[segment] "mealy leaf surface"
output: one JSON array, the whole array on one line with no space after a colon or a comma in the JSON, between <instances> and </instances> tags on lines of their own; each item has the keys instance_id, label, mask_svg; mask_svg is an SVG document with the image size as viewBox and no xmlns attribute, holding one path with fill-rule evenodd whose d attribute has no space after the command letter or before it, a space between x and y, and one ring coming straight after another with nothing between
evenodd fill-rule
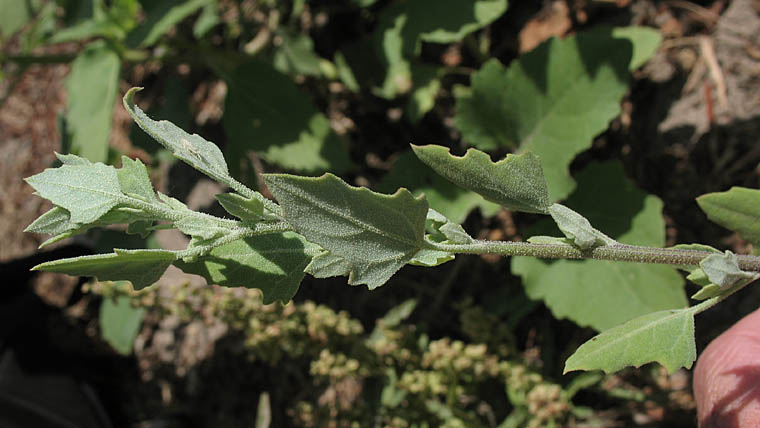
<instances>
[{"instance_id":1,"label":"mealy leaf surface","mask_svg":"<svg viewBox=\"0 0 760 428\"><path fill-rule=\"evenodd\" d=\"M192 262L179 260L173 263L185 272L203 276L211 284L233 287L257 288L262 290L264 303L268 304L278 300L286 303L294 296L304 276L304 270L311 260L310 254L314 246L295 233L286 232L281 234L268 234L238 240L215 248L205 255Z\"/></svg>"},{"instance_id":2,"label":"mealy leaf surface","mask_svg":"<svg viewBox=\"0 0 760 428\"><path fill-rule=\"evenodd\" d=\"M760 190L741 187L732 187L729 191L705 194L697 198L697 202L702 210L706 213L710 220L720 225L738 233L745 239L756 245L760 246Z\"/></svg>"},{"instance_id":3,"label":"mealy leaf surface","mask_svg":"<svg viewBox=\"0 0 760 428\"><path fill-rule=\"evenodd\" d=\"M493 163L488 154L475 149L469 149L463 157L451 155L447 148L435 145L417 146L412 145L414 152L420 160L439 174L460 187L476 192L488 200L512 210L536 213L546 213L550 205L549 196L538 156L531 153L525 153L518 155L508 154L505 159Z\"/></svg>"},{"instance_id":4,"label":"mealy leaf surface","mask_svg":"<svg viewBox=\"0 0 760 428\"><path fill-rule=\"evenodd\" d=\"M62 259L48 262L37 265L33 269L72 275L97 277L99 281L110 280L126 280L131 282L135 289L140 289L155 283L176 258L175 253L171 251L142 249L136 250L115 249L114 253L93 255Z\"/></svg>"},{"instance_id":5,"label":"mealy leaf surface","mask_svg":"<svg viewBox=\"0 0 760 428\"><path fill-rule=\"evenodd\" d=\"M326 174L318 178L301 177L283 174L265 174L264 179L272 193L281 204L285 218L300 234L335 255L344 259L351 266L349 284L366 284L372 289L383 284L422 248L428 204L423 197L415 198L407 189L399 189L394 195L386 195L373 192L368 189L350 186L332 174Z\"/></svg>"},{"instance_id":6,"label":"mealy leaf surface","mask_svg":"<svg viewBox=\"0 0 760 428\"><path fill-rule=\"evenodd\" d=\"M660 311L644 315L603 332L581 345L565 364L564 373L576 370L602 370L610 374L627 366L637 367L650 362L659 362L671 373L682 367L689 369L696 358L696 348L694 336L694 314L690 308Z\"/></svg>"}]
</instances>

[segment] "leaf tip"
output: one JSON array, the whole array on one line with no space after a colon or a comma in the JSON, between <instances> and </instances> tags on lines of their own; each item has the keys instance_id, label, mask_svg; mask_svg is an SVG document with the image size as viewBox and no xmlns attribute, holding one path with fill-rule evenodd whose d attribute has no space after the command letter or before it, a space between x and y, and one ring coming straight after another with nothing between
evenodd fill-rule
<instances>
[{"instance_id":1,"label":"leaf tip","mask_svg":"<svg viewBox=\"0 0 760 428\"><path fill-rule=\"evenodd\" d=\"M131 87L125 94L123 98L123 103L125 107L129 112L130 109L130 105L134 104L133 101L134 94L144 89L144 87Z\"/></svg>"}]
</instances>

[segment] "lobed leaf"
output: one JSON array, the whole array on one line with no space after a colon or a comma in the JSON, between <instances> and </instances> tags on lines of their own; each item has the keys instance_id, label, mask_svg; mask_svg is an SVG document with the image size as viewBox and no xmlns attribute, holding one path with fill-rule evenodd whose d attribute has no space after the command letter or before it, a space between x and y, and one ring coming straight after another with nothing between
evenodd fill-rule
<instances>
[{"instance_id":1,"label":"lobed leaf","mask_svg":"<svg viewBox=\"0 0 760 428\"><path fill-rule=\"evenodd\" d=\"M208 176L224 183L229 183L231 179L228 171L226 162L220 149L213 143L208 141L196 134L189 134L169 121L154 121L143 112L133 101L134 94L143 88L131 88L125 95L123 99L124 107L130 114L135 122L147 133L167 149L171 151L173 155Z\"/></svg>"},{"instance_id":2,"label":"lobed leaf","mask_svg":"<svg viewBox=\"0 0 760 428\"><path fill-rule=\"evenodd\" d=\"M589 326L599 331L615 326L638 316L661 310L684 307L687 303L681 275L672 267L661 265L650 265L593 260L566 260L548 261L525 257L514 257L511 261L513 273L522 277L523 284L529 297L543 300L557 318L568 318L580 325ZM620 163L593 163L577 175L579 189L568 199L567 204L586 215L589 221L622 243L659 247L665 243L665 225L661 214L662 202L654 196L645 194L626 178ZM538 223L531 234L555 235L556 226L548 220Z\"/></svg>"},{"instance_id":3,"label":"lobed leaf","mask_svg":"<svg viewBox=\"0 0 760 428\"><path fill-rule=\"evenodd\" d=\"M116 171L113 167L98 163L86 165L64 165L58 168L49 169L25 179L37 192L40 196L67 210L70 214L70 221L74 223L85 224L93 222L115 207L122 198L121 188Z\"/></svg>"},{"instance_id":4,"label":"lobed leaf","mask_svg":"<svg viewBox=\"0 0 760 428\"><path fill-rule=\"evenodd\" d=\"M732 187L729 191L705 194L697 198L697 202L702 210L706 213L710 220L720 225L738 233L745 239L760 247L760 207L760 190L741 187Z\"/></svg>"},{"instance_id":5,"label":"lobed leaf","mask_svg":"<svg viewBox=\"0 0 760 428\"><path fill-rule=\"evenodd\" d=\"M352 166L344 143L331 128L327 117L318 110L311 101L292 81L288 76L279 72L263 61L252 59L238 66L226 79L230 89L225 101L223 124L228 140L227 154L231 157L244 155L249 149L258 152L263 159L288 169L301 172L346 171Z\"/></svg>"},{"instance_id":6,"label":"lobed leaf","mask_svg":"<svg viewBox=\"0 0 760 428\"><path fill-rule=\"evenodd\" d=\"M416 196L424 194L430 206L441 213L447 218L456 223L462 223L473 209L479 208L482 214L487 217L494 215L501 207L486 200L477 193L451 185L451 182L435 172L416 157L413 151L409 150L401 154L395 161L390 171L382 180L378 187L378 191L391 192L401 187L407 188Z\"/></svg>"},{"instance_id":7,"label":"lobed leaf","mask_svg":"<svg viewBox=\"0 0 760 428\"><path fill-rule=\"evenodd\" d=\"M484 151L501 147L514 148L535 153L541 159L551 201L564 199L576 185L567 169L575 156L590 147L595 136L607 129L610 121L620 114L620 100L627 90L629 77L628 69L632 53L632 40L616 36L609 30L597 30L561 39L554 38L516 59L507 69L496 59L489 60L472 77L471 91L458 90L455 123L465 140Z\"/></svg>"},{"instance_id":8,"label":"lobed leaf","mask_svg":"<svg viewBox=\"0 0 760 428\"><path fill-rule=\"evenodd\" d=\"M185 272L203 276L209 283L230 287L241 286L251 288L258 288L262 290L264 303L268 304L278 300L286 303L294 296L304 276L304 270L312 259L309 254L315 250L315 245L306 242L303 238L292 232L287 232L280 234L268 234L237 240L225 245L219 246L192 262L178 260L173 263Z\"/></svg>"},{"instance_id":9,"label":"lobed leaf","mask_svg":"<svg viewBox=\"0 0 760 428\"><path fill-rule=\"evenodd\" d=\"M439 174L461 187L476 192L488 200L499 204L508 209L536 213L547 213L550 203L549 196L538 157L531 153L516 155L508 154L505 159L494 163L487 154L475 149L469 149L463 157L452 156L447 148L435 145L419 146L412 145L415 155Z\"/></svg>"},{"instance_id":10,"label":"lobed leaf","mask_svg":"<svg viewBox=\"0 0 760 428\"><path fill-rule=\"evenodd\" d=\"M349 284L366 284L371 290L383 284L422 248L426 214L428 210L427 203L423 197L415 198L407 189L400 189L393 195L385 195L373 192L365 188L358 188L350 186L332 174L326 174L318 178L301 177L283 174L266 174L263 178L273 194L283 207L283 215L296 231L333 254L344 259L350 267Z\"/></svg>"},{"instance_id":11,"label":"lobed leaf","mask_svg":"<svg viewBox=\"0 0 760 428\"><path fill-rule=\"evenodd\" d=\"M650 362L659 362L671 373L681 367L690 368L696 358L696 347L694 339L694 314L691 308L661 311L641 316L603 332L581 345L565 364L564 373L576 370L602 370L610 374L627 366L637 367Z\"/></svg>"},{"instance_id":12,"label":"lobed leaf","mask_svg":"<svg viewBox=\"0 0 760 428\"><path fill-rule=\"evenodd\" d=\"M142 249L136 250L115 249L114 253L68 258L47 262L36 266L31 270L36 270L82 276L92 276L101 281L110 280L116 281L121 280L127 280L131 282L135 289L140 289L155 283L176 258L175 253L171 251Z\"/></svg>"}]
</instances>

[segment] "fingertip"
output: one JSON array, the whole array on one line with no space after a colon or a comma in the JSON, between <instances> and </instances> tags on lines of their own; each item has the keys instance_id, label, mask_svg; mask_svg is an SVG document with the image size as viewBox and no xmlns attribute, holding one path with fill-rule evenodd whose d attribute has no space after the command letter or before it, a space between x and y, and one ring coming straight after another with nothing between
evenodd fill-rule
<instances>
[{"instance_id":1,"label":"fingertip","mask_svg":"<svg viewBox=\"0 0 760 428\"><path fill-rule=\"evenodd\" d=\"M760 310L756 310L711 342L700 356L694 372L693 384L700 427L745 427L760 426Z\"/></svg>"}]
</instances>

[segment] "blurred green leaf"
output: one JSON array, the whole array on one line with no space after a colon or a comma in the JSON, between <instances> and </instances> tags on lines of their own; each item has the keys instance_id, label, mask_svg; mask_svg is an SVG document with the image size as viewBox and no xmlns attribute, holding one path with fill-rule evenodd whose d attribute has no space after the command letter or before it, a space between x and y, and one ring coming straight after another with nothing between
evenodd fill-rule
<instances>
[{"instance_id":1,"label":"blurred green leaf","mask_svg":"<svg viewBox=\"0 0 760 428\"><path fill-rule=\"evenodd\" d=\"M66 80L67 97L68 101L66 117L67 127L70 133L72 151L94 162L104 162L107 158L108 144L113 118L113 110L117 93L121 63L118 55L102 41L97 41L88 45L77 57L72 64L70 72Z\"/></svg>"},{"instance_id":2,"label":"blurred green leaf","mask_svg":"<svg viewBox=\"0 0 760 428\"><path fill-rule=\"evenodd\" d=\"M285 30L278 35L282 38L282 42L278 47L275 53L272 61L274 68L282 73L289 74L301 74L305 75L316 76L321 74L320 64L321 58L315 53L312 39L304 34Z\"/></svg>"},{"instance_id":3,"label":"blurred green leaf","mask_svg":"<svg viewBox=\"0 0 760 428\"><path fill-rule=\"evenodd\" d=\"M142 321L146 312L145 308L140 308L132 306L131 297L122 295L114 298L105 298L100 307L99 323L103 339L122 355L127 355L131 354L134 340L142 324Z\"/></svg>"},{"instance_id":4,"label":"blurred green leaf","mask_svg":"<svg viewBox=\"0 0 760 428\"><path fill-rule=\"evenodd\" d=\"M250 150L260 153L262 158L290 170L313 173L323 171L344 172L352 166L346 148L341 140L332 130L328 120L296 86L287 76L275 70L267 64L254 59L235 69L229 79L229 92L226 98L223 125L228 138L228 152L240 157Z\"/></svg>"},{"instance_id":5,"label":"blurred green leaf","mask_svg":"<svg viewBox=\"0 0 760 428\"><path fill-rule=\"evenodd\" d=\"M463 157L451 155L447 148L435 145L417 146L411 145L416 156L438 173L460 187L476 192L486 199L511 210L546 214L550 204L545 182L538 157L528 152L518 155L508 154L504 159L493 163L487 154L475 149L469 149Z\"/></svg>"},{"instance_id":6,"label":"blurred green leaf","mask_svg":"<svg viewBox=\"0 0 760 428\"><path fill-rule=\"evenodd\" d=\"M631 42L633 49L632 56L629 65L629 70L636 70L642 66L655 54L661 43L663 38L659 31L653 28L645 27L632 26L628 27L617 27L612 29L612 36L616 38L622 38L627 39Z\"/></svg>"},{"instance_id":7,"label":"blurred green leaf","mask_svg":"<svg viewBox=\"0 0 760 428\"><path fill-rule=\"evenodd\" d=\"M426 217L428 206L424 198L416 198L405 189L399 189L394 195L386 195L373 192L365 188L358 188L350 186L330 173L318 178L301 177L282 174L265 174L264 180L283 209L283 214L290 224L310 241L319 245L333 254L344 259L351 266L349 285L367 284L371 290L383 284L422 248Z\"/></svg>"},{"instance_id":8,"label":"blurred green leaf","mask_svg":"<svg viewBox=\"0 0 760 428\"><path fill-rule=\"evenodd\" d=\"M378 190L385 192L391 192L401 187L409 188L415 196L424 194L430 206L441 213L455 223L462 223L473 209L480 208L482 214L487 217L495 214L501 208L496 204L487 201L477 193L454 186L446 179L436 173L417 158L412 151L406 151L396 159L389 173L384 177L378 186Z\"/></svg>"},{"instance_id":9,"label":"blurred green leaf","mask_svg":"<svg viewBox=\"0 0 760 428\"><path fill-rule=\"evenodd\" d=\"M108 9L102 0L96 0L91 2L80 2L72 14L67 14L68 21L74 21L67 26L55 32L48 42L59 43L82 40L95 37L104 37L117 40L122 40L126 37L126 33L135 26L140 4L137 0L115 0L110 2Z\"/></svg>"},{"instance_id":10,"label":"blurred green leaf","mask_svg":"<svg viewBox=\"0 0 760 428\"><path fill-rule=\"evenodd\" d=\"M131 31L127 36L126 42L128 46L135 47L143 47L150 46L156 43L160 37L167 33L174 26L187 17L204 7L214 3L216 0L152 0L148 1L142 1L143 8L145 15L144 21Z\"/></svg>"},{"instance_id":11,"label":"blurred green leaf","mask_svg":"<svg viewBox=\"0 0 760 428\"><path fill-rule=\"evenodd\" d=\"M203 276L211 284L233 287L257 288L262 290L264 303L268 304L278 300L286 303L294 296L304 276L304 270L312 258L307 254L315 248L292 231L280 234L268 234L238 240L215 248L206 255L199 257L195 262L176 261L174 264L185 272Z\"/></svg>"},{"instance_id":12,"label":"blurred green leaf","mask_svg":"<svg viewBox=\"0 0 760 428\"><path fill-rule=\"evenodd\" d=\"M34 14L38 6L37 1L27 0L0 0L0 26L0 40L8 37L25 26Z\"/></svg>"},{"instance_id":13,"label":"blurred green leaf","mask_svg":"<svg viewBox=\"0 0 760 428\"><path fill-rule=\"evenodd\" d=\"M500 147L518 148L522 151L531 151L540 157L552 201L563 199L574 189L575 183L569 173L568 166L577 154L590 147L595 136L607 129L609 122L619 114L621 98L627 89L632 48L629 40L615 37L608 31L601 31L582 33L562 40L552 39L516 60L506 69L495 59L488 61L472 78L471 92L458 90L455 123L466 141L483 150L490 150Z\"/></svg>"},{"instance_id":14,"label":"blurred green leaf","mask_svg":"<svg viewBox=\"0 0 760 428\"><path fill-rule=\"evenodd\" d=\"M415 1L397 2L382 11L378 18L378 25L374 37L374 44L385 65L385 79L376 94L386 98L391 98L409 91L414 81L425 81L426 71L416 71L417 66L412 66L411 59L418 55L421 41L440 43L452 43L460 40L465 36L491 23L507 10L507 0L477 0L471 1L449 0L413 0Z\"/></svg>"},{"instance_id":15,"label":"blurred green leaf","mask_svg":"<svg viewBox=\"0 0 760 428\"><path fill-rule=\"evenodd\" d=\"M176 258L174 252L162 250L134 250L114 249L114 253L108 254L101 254L61 259L40 264L31 269L80 276L88 276L97 277L99 281L111 280L115 281L124 280L130 281L137 290L151 285L157 281L168 267Z\"/></svg>"},{"instance_id":16,"label":"blurred green leaf","mask_svg":"<svg viewBox=\"0 0 760 428\"><path fill-rule=\"evenodd\" d=\"M565 364L564 373L576 370L602 370L610 374L627 366L637 367L650 362L657 362L664 365L670 374L682 367L690 368L696 358L696 347L694 339L694 313L691 307L686 309L668 310L647 314L605 331L581 345Z\"/></svg>"},{"instance_id":17,"label":"blurred green leaf","mask_svg":"<svg viewBox=\"0 0 760 428\"><path fill-rule=\"evenodd\" d=\"M613 262L596 260L568 260L548 261L525 257L513 257L512 272L522 278L527 294L534 299L542 299L557 318L569 318L578 324L602 331L641 315L660 310L684 307L688 303L683 288L683 280L674 268L668 266ZM582 214L594 225L622 243L662 247L665 239L665 227L661 212L662 202L656 197L645 193L625 178L621 165L614 163L599 164L593 163L578 175L579 188L566 203ZM555 227L549 220L536 226L540 234L553 234Z\"/></svg>"},{"instance_id":18,"label":"blurred green leaf","mask_svg":"<svg viewBox=\"0 0 760 428\"><path fill-rule=\"evenodd\" d=\"M441 84L439 75L440 69L434 66L426 66L420 65L415 67L412 78L413 80L413 89L407 106L406 113L409 118L412 122L416 122L434 107L435 99Z\"/></svg>"},{"instance_id":19,"label":"blurred green leaf","mask_svg":"<svg viewBox=\"0 0 760 428\"><path fill-rule=\"evenodd\" d=\"M760 247L760 190L740 187L732 187L729 191L705 194L697 198L697 202L702 210L706 213L710 220L720 225L738 233L745 239Z\"/></svg>"},{"instance_id":20,"label":"blurred green leaf","mask_svg":"<svg viewBox=\"0 0 760 428\"><path fill-rule=\"evenodd\" d=\"M219 15L218 4L214 2L203 7L200 15L193 26L193 34L197 40L206 35L212 28L222 22L221 18Z\"/></svg>"}]
</instances>

